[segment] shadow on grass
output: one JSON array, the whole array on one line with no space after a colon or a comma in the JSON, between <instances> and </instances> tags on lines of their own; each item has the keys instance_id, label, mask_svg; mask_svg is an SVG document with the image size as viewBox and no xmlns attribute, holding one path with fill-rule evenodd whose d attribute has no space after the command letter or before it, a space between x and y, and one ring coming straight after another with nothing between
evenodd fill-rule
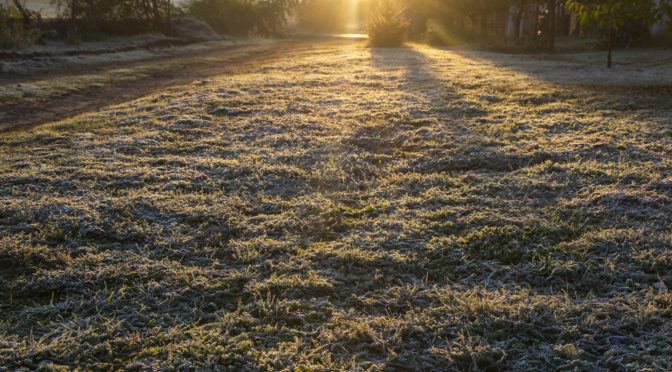
<instances>
[{"instance_id":1,"label":"shadow on grass","mask_svg":"<svg viewBox=\"0 0 672 372\"><path fill-rule=\"evenodd\" d=\"M433 103L438 103L440 98L434 95L441 87L440 83L431 67L432 62L429 58L412 47L405 46L397 48L371 48L370 51L373 66L382 71L395 71L402 70L404 79L399 87L409 93L418 94L426 98L430 98Z\"/></svg>"},{"instance_id":2,"label":"shadow on grass","mask_svg":"<svg viewBox=\"0 0 672 372\"><path fill-rule=\"evenodd\" d=\"M502 69L525 75L542 83L548 83L575 96L603 101L599 108L627 111L642 109L652 109L665 108L672 97L672 70L663 67L672 64L672 56L660 51L650 51L652 60L647 60L644 56L636 57L627 55L611 69L604 68L601 53L527 54L514 54L435 48L475 61L490 65L496 69Z\"/></svg>"}]
</instances>

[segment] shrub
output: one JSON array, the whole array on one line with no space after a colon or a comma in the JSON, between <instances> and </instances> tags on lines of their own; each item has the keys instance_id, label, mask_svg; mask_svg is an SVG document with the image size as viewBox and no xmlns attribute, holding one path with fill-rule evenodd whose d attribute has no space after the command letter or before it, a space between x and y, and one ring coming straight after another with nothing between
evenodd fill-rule
<instances>
[{"instance_id":1,"label":"shrub","mask_svg":"<svg viewBox=\"0 0 672 372\"><path fill-rule=\"evenodd\" d=\"M270 35L276 33L284 23L291 4L291 0L250 1L246 0L190 0L185 7L186 13L204 21L219 33L233 35L246 35L252 33L258 33L264 35Z\"/></svg>"},{"instance_id":2,"label":"shrub","mask_svg":"<svg viewBox=\"0 0 672 372\"><path fill-rule=\"evenodd\" d=\"M192 0L186 4L185 12L205 22L209 25L217 32L221 34L238 35L247 35L254 27L254 5L250 2L235 0Z\"/></svg>"},{"instance_id":3,"label":"shrub","mask_svg":"<svg viewBox=\"0 0 672 372\"><path fill-rule=\"evenodd\" d=\"M154 31L167 32L169 28L171 11L171 0L67 0L62 2L64 6L61 10L62 21L67 24L70 38L77 39L80 35L88 38L103 35L126 35L139 34Z\"/></svg>"},{"instance_id":4,"label":"shrub","mask_svg":"<svg viewBox=\"0 0 672 372\"><path fill-rule=\"evenodd\" d=\"M268 36L273 35L278 33L281 27L285 25L287 15L294 5L294 0L267 0L265 1L258 1L254 2L255 6L255 27L254 31L259 34Z\"/></svg>"},{"instance_id":5,"label":"shrub","mask_svg":"<svg viewBox=\"0 0 672 372\"><path fill-rule=\"evenodd\" d=\"M370 45L380 47L398 47L405 41L406 35L409 27L409 23L403 10L398 4L392 0L381 0L367 24L367 32L370 38Z\"/></svg>"},{"instance_id":6,"label":"shrub","mask_svg":"<svg viewBox=\"0 0 672 372\"><path fill-rule=\"evenodd\" d=\"M0 48L19 48L33 45L39 40L39 32L35 24L35 19L25 19L21 12L12 5L4 5L0 4ZM39 14L32 14L39 18Z\"/></svg>"},{"instance_id":7,"label":"shrub","mask_svg":"<svg viewBox=\"0 0 672 372\"><path fill-rule=\"evenodd\" d=\"M344 0L303 0L297 7L296 15L297 13L298 22L301 26L314 31L323 32L341 32L345 31L346 21L346 15L344 11L346 4Z\"/></svg>"}]
</instances>

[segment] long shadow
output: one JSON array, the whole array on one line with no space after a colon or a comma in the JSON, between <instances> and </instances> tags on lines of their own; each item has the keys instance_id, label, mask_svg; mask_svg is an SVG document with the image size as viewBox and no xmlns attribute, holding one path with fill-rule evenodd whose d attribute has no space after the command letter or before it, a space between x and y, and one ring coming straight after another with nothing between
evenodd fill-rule
<instances>
[{"instance_id":1,"label":"long shadow","mask_svg":"<svg viewBox=\"0 0 672 372\"><path fill-rule=\"evenodd\" d=\"M543 83L551 84L582 97L589 97L597 101L613 101L605 108L626 111L644 108L665 107L672 98L672 69L650 68L656 65L652 60L639 65L635 62L627 62L626 58L612 69L605 68L601 59L595 59L571 53L550 55L546 54L513 54L487 51L451 50L438 48L462 57L492 65L496 69L502 69L526 75ZM664 61L656 64L664 65Z\"/></svg>"},{"instance_id":2,"label":"long shadow","mask_svg":"<svg viewBox=\"0 0 672 372\"><path fill-rule=\"evenodd\" d=\"M438 104L441 98L439 93L442 89L441 83L437 76L437 72L432 69L432 60L426 56L411 47L403 47L399 48L370 48L372 64L381 71L403 71L403 80L400 85L400 88L409 93L416 94L428 99L433 104Z\"/></svg>"},{"instance_id":3,"label":"long shadow","mask_svg":"<svg viewBox=\"0 0 672 372\"><path fill-rule=\"evenodd\" d=\"M503 53L505 52L450 49L450 52L469 59L487 61L498 67L506 68L529 75L539 80L554 83L593 83L606 85L628 83L656 84L667 83L672 83L672 70L660 67L672 64L672 55L662 55L653 54L647 57L646 50L641 51L642 55L633 60L633 56L625 56L610 69L606 68L600 54L589 52L575 53L571 52L551 54L515 53ZM444 50L448 49L438 47L435 49ZM627 53L635 54L635 50Z\"/></svg>"}]
</instances>

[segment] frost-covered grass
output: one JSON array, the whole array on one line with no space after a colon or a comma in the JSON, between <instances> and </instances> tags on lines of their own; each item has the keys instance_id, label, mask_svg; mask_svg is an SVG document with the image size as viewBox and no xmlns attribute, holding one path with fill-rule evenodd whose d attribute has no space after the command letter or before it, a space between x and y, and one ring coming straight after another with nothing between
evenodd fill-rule
<instances>
[{"instance_id":1,"label":"frost-covered grass","mask_svg":"<svg viewBox=\"0 0 672 372\"><path fill-rule=\"evenodd\" d=\"M197 54L201 54L205 51L216 51L242 44L267 44L273 42L264 40L217 41L194 43L185 45L161 46L160 43L179 42L179 40L171 39L161 35L148 34L131 37L111 37L107 40L101 41L87 41L76 44L69 44L64 41L55 41L47 40L44 44L36 45L27 49L15 51L8 51L16 54L17 58L4 60L0 66L0 78L22 76L29 78L33 74L51 72L66 69L74 70L81 69L86 70L103 64L110 65L121 65L161 57L171 56L175 58Z\"/></svg>"},{"instance_id":2,"label":"frost-covered grass","mask_svg":"<svg viewBox=\"0 0 672 372\"><path fill-rule=\"evenodd\" d=\"M560 72L567 60L433 49L420 46L397 49L370 49L355 45L318 47L247 71L206 80L123 105L0 138L0 364L7 368L160 369L255 369L524 370L669 370L672 366L672 295L666 288L672 284L672 143L671 70L623 64L606 73L597 62L603 55L578 58ZM640 82L645 74L655 74L655 80Z\"/></svg>"},{"instance_id":3,"label":"frost-covered grass","mask_svg":"<svg viewBox=\"0 0 672 372\"><path fill-rule=\"evenodd\" d=\"M20 103L25 98L40 100L56 98L81 90L94 87L102 87L130 81L141 80L167 72L192 68L196 65L211 64L225 64L234 59L270 50L272 49L273 41L252 40L239 43L230 41L207 42L171 48L163 48L158 51L145 49L126 52L116 52L88 55L33 58L6 62L1 68L3 73L12 78L19 72L27 82L17 83L13 81L3 82L0 78L0 105ZM38 74L42 79L31 79L31 74ZM52 71L61 72L53 76L48 75ZM203 53L211 50L211 55ZM80 67L83 71L75 73ZM62 71L72 71L67 74Z\"/></svg>"}]
</instances>

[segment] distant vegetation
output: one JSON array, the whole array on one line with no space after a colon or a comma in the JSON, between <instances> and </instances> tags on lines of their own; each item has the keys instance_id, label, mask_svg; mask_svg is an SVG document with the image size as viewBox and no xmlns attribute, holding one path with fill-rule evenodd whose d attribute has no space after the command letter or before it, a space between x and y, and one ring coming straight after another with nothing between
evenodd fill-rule
<instances>
[{"instance_id":1,"label":"distant vegetation","mask_svg":"<svg viewBox=\"0 0 672 372\"><path fill-rule=\"evenodd\" d=\"M216 32L232 35L246 35L253 33L268 36L276 33L285 23L286 17L292 6L292 0L271 0L262 2L246 0L190 0L185 7L186 12L208 23Z\"/></svg>"},{"instance_id":2,"label":"distant vegetation","mask_svg":"<svg viewBox=\"0 0 672 372\"><path fill-rule=\"evenodd\" d=\"M669 19L672 0L663 0L659 2L652 0L447 0L437 1L427 0L405 0L408 11L412 18L413 30L416 35L428 34L435 42L452 43L456 41L488 41L492 43L503 43L513 40L525 45L553 50L555 35L586 35L602 37L606 28L614 28L614 39L626 40L629 45L644 41L648 38L650 26L660 20Z\"/></svg>"},{"instance_id":3,"label":"distant vegetation","mask_svg":"<svg viewBox=\"0 0 672 372\"><path fill-rule=\"evenodd\" d=\"M29 12L22 8L18 8L13 4L4 5L0 3L0 48L13 48L31 45L40 37L36 27L36 21L40 14ZM21 6L19 2L19 7Z\"/></svg>"},{"instance_id":4,"label":"distant vegetation","mask_svg":"<svg viewBox=\"0 0 672 372\"><path fill-rule=\"evenodd\" d=\"M292 14L301 27L318 32L344 32L349 22L366 22L374 45L396 45L406 34L413 39L441 45L451 45L466 42L509 49L553 51L556 36L567 35L579 37L588 36L602 41L599 45L610 50L615 47L643 45L650 41L651 29L654 23L659 30L666 22L669 26L672 13L672 0L400 0L393 13L381 16L386 5L380 5L378 0L362 1L355 3L345 0L189 0L178 5L172 0L64 0L56 5L56 19L42 20L38 12L27 10L19 0L13 0L12 4L0 6L0 48L22 47L36 42L43 35L66 37L72 41L107 35L126 35L153 32L171 34L171 18L177 15L191 15L206 22L219 34L240 35L277 35Z\"/></svg>"},{"instance_id":5,"label":"distant vegetation","mask_svg":"<svg viewBox=\"0 0 672 372\"><path fill-rule=\"evenodd\" d=\"M66 11L71 33L81 32L85 35L98 33L111 34L129 34L152 31L168 31L171 9L171 0L127 0L123 1L105 0L71 0L66 3Z\"/></svg>"},{"instance_id":6,"label":"distant vegetation","mask_svg":"<svg viewBox=\"0 0 672 372\"><path fill-rule=\"evenodd\" d=\"M271 0L262 2L246 0L191 0L178 7L172 0L68 0L55 5L56 18L43 20L38 11L26 10L19 0L10 5L0 5L0 48L15 48L29 46L39 41L42 36L61 38L73 41L119 35L131 35L155 32L172 35L171 20L176 15L192 15L208 23L213 29L222 34L237 35L259 34L266 36L276 34L285 23L289 12L293 7L293 0Z\"/></svg>"},{"instance_id":7,"label":"distant vegetation","mask_svg":"<svg viewBox=\"0 0 672 372\"><path fill-rule=\"evenodd\" d=\"M596 46L609 49L607 66L611 68L611 50L618 46L642 46L652 41L652 28L655 24L658 31L666 27L671 31L672 0L499 0L403 0L398 11L382 15L384 11L377 11L369 21L368 31L374 44L399 44L390 40L398 40L397 29L393 24L406 18L410 20L409 36L417 40L423 40L431 44L450 45L474 42L499 49L528 51L533 50L554 52L556 36L591 37L600 41Z\"/></svg>"},{"instance_id":8,"label":"distant vegetation","mask_svg":"<svg viewBox=\"0 0 672 372\"><path fill-rule=\"evenodd\" d=\"M386 0L380 2L367 23L367 32L370 37L370 42L371 46L391 47L399 46L404 42L409 26L407 18L399 4L392 0Z\"/></svg>"},{"instance_id":9,"label":"distant vegetation","mask_svg":"<svg viewBox=\"0 0 672 372\"><path fill-rule=\"evenodd\" d=\"M642 29L646 30L657 21L663 18L668 11L670 5L662 1L663 6L659 6L655 0L567 0L567 6L577 14L582 25L592 25L597 27L603 37L606 36L608 52L607 65L609 69L612 65L612 50L615 45L619 31L628 30L635 36L643 34Z\"/></svg>"},{"instance_id":10,"label":"distant vegetation","mask_svg":"<svg viewBox=\"0 0 672 372\"><path fill-rule=\"evenodd\" d=\"M0 47L11 48L28 46L38 42L44 35L53 38L66 38L71 41L82 39L88 39L108 35L128 35L152 32L157 32L169 33L169 26L172 9L171 0L127 0L123 1L105 0L69 0L58 4L56 19L43 19L38 11L29 10L22 6L20 1L15 1L10 5L0 6Z\"/></svg>"},{"instance_id":11,"label":"distant vegetation","mask_svg":"<svg viewBox=\"0 0 672 372\"><path fill-rule=\"evenodd\" d=\"M345 29L347 15L345 10L347 5L347 0L305 0L297 4L296 11L297 18L300 25L310 30L321 32L343 32Z\"/></svg>"}]
</instances>

